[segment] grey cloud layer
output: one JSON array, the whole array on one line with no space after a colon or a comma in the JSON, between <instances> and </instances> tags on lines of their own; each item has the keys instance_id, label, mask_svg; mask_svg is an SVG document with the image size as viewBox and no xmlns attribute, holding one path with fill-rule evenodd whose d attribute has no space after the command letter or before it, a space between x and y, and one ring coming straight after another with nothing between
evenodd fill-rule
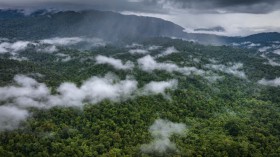
<instances>
[{"instance_id":1,"label":"grey cloud layer","mask_svg":"<svg viewBox=\"0 0 280 157\"><path fill-rule=\"evenodd\" d=\"M221 9L227 12L239 12L260 13L269 12L279 9L280 3L278 0L159 0L111 0L82 0L78 1L74 0L39 0L21 0L23 1L13 0L8 1L0 0L0 6L5 7L52 7L56 8L77 9L96 9L103 10L126 11L154 12L165 12L167 8L172 8L172 7L184 9L191 9L203 11L204 10L212 10Z\"/></svg>"}]
</instances>

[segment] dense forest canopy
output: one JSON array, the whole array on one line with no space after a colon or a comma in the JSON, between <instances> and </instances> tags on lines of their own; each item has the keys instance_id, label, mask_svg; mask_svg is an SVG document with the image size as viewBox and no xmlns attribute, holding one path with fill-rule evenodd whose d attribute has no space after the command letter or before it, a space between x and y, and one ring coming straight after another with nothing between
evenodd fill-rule
<instances>
[{"instance_id":1,"label":"dense forest canopy","mask_svg":"<svg viewBox=\"0 0 280 157\"><path fill-rule=\"evenodd\" d=\"M280 156L280 150L280 105L280 66L278 48L279 43L266 42L261 44L244 42L236 43L231 46L209 46L183 40L166 38L153 38L142 40L137 43L115 44L95 38L73 37L62 38L57 37L30 41L12 39L1 39L0 50L0 156L151 156Z\"/></svg>"}]
</instances>

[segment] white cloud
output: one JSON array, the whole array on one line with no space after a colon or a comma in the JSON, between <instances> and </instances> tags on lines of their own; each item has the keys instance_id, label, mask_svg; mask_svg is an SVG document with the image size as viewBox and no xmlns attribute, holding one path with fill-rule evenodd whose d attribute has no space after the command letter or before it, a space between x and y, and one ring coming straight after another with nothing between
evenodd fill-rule
<instances>
[{"instance_id":1,"label":"white cloud","mask_svg":"<svg viewBox=\"0 0 280 157\"><path fill-rule=\"evenodd\" d=\"M42 100L46 99L50 93L50 92L46 85L41 83L39 83L35 80L31 78L27 77L23 75L16 75L14 78L15 83L16 81L17 86L12 86L0 87L0 101L4 102L9 100L13 100L16 105L22 107L44 107L45 105L41 103L41 99Z\"/></svg>"},{"instance_id":2,"label":"white cloud","mask_svg":"<svg viewBox=\"0 0 280 157\"><path fill-rule=\"evenodd\" d=\"M167 152L170 151L177 151L176 144L170 141L170 137L173 135L184 135L186 129L186 125L182 123L174 123L167 120L159 119L158 119L150 126L149 131L151 134L153 138L153 141L148 144L145 144L141 146L141 151L145 153L154 153L154 152L162 154Z\"/></svg>"},{"instance_id":3,"label":"white cloud","mask_svg":"<svg viewBox=\"0 0 280 157\"><path fill-rule=\"evenodd\" d=\"M132 54L147 54L150 52L148 50L142 49L133 49L129 50L129 53Z\"/></svg>"},{"instance_id":4,"label":"white cloud","mask_svg":"<svg viewBox=\"0 0 280 157\"><path fill-rule=\"evenodd\" d=\"M211 83L213 83L219 80L221 80L225 78L223 76L213 75L211 76L205 76L205 80L206 79Z\"/></svg>"},{"instance_id":5,"label":"white cloud","mask_svg":"<svg viewBox=\"0 0 280 157\"><path fill-rule=\"evenodd\" d=\"M23 109L18 108L13 106L0 106L0 131L8 130L12 130L18 127L20 123L21 122L27 119L29 115L28 111Z\"/></svg>"},{"instance_id":6,"label":"white cloud","mask_svg":"<svg viewBox=\"0 0 280 157\"><path fill-rule=\"evenodd\" d=\"M8 58L12 60L23 61L28 61L28 58L24 57L14 56Z\"/></svg>"},{"instance_id":7,"label":"white cloud","mask_svg":"<svg viewBox=\"0 0 280 157\"><path fill-rule=\"evenodd\" d=\"M64 83L59 86L57 90L59 94L55 95L51 95L50 91L46 85L42 83L39 83L35 80L26 76L21 75L17 75L14 79L17 85L18 86L14 86L0 87L0 101L4 102L9 100L13 101L12 104L22 107L29 107L48 108L59 105L66 106L81 106L84 102L97 103L105 99L113 100L113 101L122 99L131 94L137 89L137 81L133 80L125 80L119 81L115 78L111 76L107 75L103 78L97 77L93 77L86 81L79 87L72 83Z\"/></svg>"},{"instance_id":8,"label":"white cloud","mask_svg":"<svg viewBox=\"0 0 280 157\"><path fill-rule=\"evenodd\" d=\"M205 65L205 67L211 69L223 72L229 74L233 75L240 78L246 79L246 75L243 71L239 70L243 68L243 64L241 63L236 63L232 64L232 62L230 66L223 65L221 64L217 65L213 64L209 64Z\"/></svg>"},{"instance_id":9,"label":"white cloud","mask_svg":"<svg viewBox=\"0 0 280 157\"><path fill-rule=\"evenodd\" d=\"M198 75L202 75L206 72L195 67L179 67L175 64L169 63L159 63L155 60L149 55L146 56L137 60L138 64L143 71L151 72L154 70L161 70L169 72L178 72L183 74L186 75L194 74Z\"/></svg>"},{"instance_id":10,"label":"white cloud","mask_svg":"<svg viewBox=\"0 0 280 157\"><path fill-rule=\"evenodd\" d=\"M267 59L268 62L262 63L265 64L273 66L280 66L280 63L275 62L274 60L269 58L263 53L264 54L259 55L262 57L266 59Z\"/></svg>"},{"instance_id":11,"label":"white cloud","mask_svg":"<svg viewBox=\"0 0 280 157\"><path fill-rule=\"evenodd\" d=\"M280 63L278 63L272 60L272 59L266 58L268 59L268 63L266 63L272 66L280 66Z\"/></svg>"},{"instance_id":12,"label":"white cloud","mask_svg":"<svg viewBox=\"0 0 280 157\"><path fill-rule=\"evenodd\" d=\"M120 59L117 59L109 57L98 55L96 58L96 63L99 64L107 64L113 66L115 69L130 70L134 68L134 64L130 61L127 61L124 65Z\"/></svg>"},{"instance_id":13,"label":"white cloud","mask_svg":"<svg viewBox=\"0 0 280 157\"><path fill-rule=\"evenodd\" d=\"M279 55L280 55L280 49L276 49L278 50L274 50L273 53Z\"/></svg>"},{"instance_id":14,"label":"white cloud","mask_svg":"<svg viewBox=\"0 0 280 157\"><path fill-rule=\"evenodd\" d=\"M164 51L160 54L155 57L160 57L167 56L174 53L178 53L179 51L173 46L174 47L169 47Z\"/></svg>"},{"instance_id":15,"label":"white cloud","mask_svg":"<svg viewBox=\"0 0 280 157\"><path fill-rule=\"evenodd\" d=\"M148 49L150 51L152 51L160 49L162 46L161 46L151 45L153 46L149 46Z\"/></svg>"},{"instance_id":16,"label":"white cloud","mask_svg":"<svg viewBox=\"0 0 280 157\"><path fill-rule=\"evenodd\" d=\"M26 113L21 115L25 115L28 113L24 111L31 107L39 108L39 109L43 108L47 109L55 106L76 107L83 107L83 103L90 103L95 104L100 102L106 99L113 101L119 101L128 99L137 95L137 87L138 81L128 78L124 80L120 80L115 76L111 74L108 74L104 77L97 77L95 76L87 80L79 87L76 84L68 82L62 83L57 89L57 94L53 95L48 87L43 83L38 83L35 79L22 75L15 75L14 80L15 84L10 86L0 87L0 102L3 103L3 108L7 110L9 109L13 109L17 112ZM143 87L140 91L141 95L164 94L165 89L176 89L177 85L177 80L171 80L164 82L151 82ZM13 119L13 116L17 122L18 118L14 115L10 115ZM20 119L24 120L25 116L21 116ZM6 125L2 125L6 128L10 125ZM5 122L0 120L1 124ZM4 116L9 117L9 115L4 115Z\"/></svg>"},{"instance_id":17,"label":"white cloud","mask_svg":"<svg viewBox=\"0 0 280 157\"><path fill-rule=\"evenodd\" d=\"M144 46L142 45L137 43L133 43L130 45L126 45L126 48L139 48Z\"/></svg>"},{"instance_id":18,"label":"white cloud","mask_svg":"<svg viewBox=\"0 0 280 157\"><path fill-rule=\"evenodd\" d=\"M280 86L280 78L276 78L273 80L267 80L263 78L264 79L259 80L258 83L263 85L276 87Z\"/></svg>"},{"instance_id":19,"label":"white cloud","mask_svg":"<svg viewBox=\"0 0 280 157\"><path fill-rule=\"evenodd\" d=\"M1 54L6 53L13 53L24 50L27 48L28 44L33 44L33 43L26 41L17 41L13 43L8 42L4 42L0 44L0 54L3 53Z\"/></svg>"},{"instance_id":20,"label":"white cloud","mask_svg":"<svg viewBox=\"0 0 280 157\"><path fill-rule=\"evenodd\" d=\"M68 46L77 44L83 42L88 44L84 47L90 48L93 47L104 46L106 45L105 41L101 40L103 39L96 38L92 38L76 37L56 37L54 38L53 38L41 40L40 41L41 44L46 44L60 46Z\"/></svg>"},{"instance_id":21,"label":"white cloud","mask_svg":"<svg viewBox=\"0 0 280 157\"><path fill-rule=\"evenodd\" d=\"M57 53L54 55L58 56L57 61L66 62L70 61L72 58L72 57L66 54L62 53Z\"/></svg>"},{"instance_id":22,"label":"white cloud","mask_svg":"<svg viewBox=\"0 0 280 157\"><path fill-rule=\"evenodd\" d=\"M40 52L53 53L59 50L57 48L55 45L47 45L49 46L45 46L41 48L37 48L37 51Z\"/></svg>"},{"instance_id":23,"label":"white cloud","mask_svg":"<svg viewBox=\"0 0 280 157\"><path fill-rule=\"evenodd\" d=\"M85 42L87 42L89 46L86 46L90 48L95 47L99 47L106 46L106 42L103 40L99 38L84 38Z\"/></svg>"},{"instance_id":24,"label":"white cloud","mask_svg":"<svg viewBox=\"0 0 280 157\"><path fill-rule=\"evenodd\" d=\"M79 37L68 37L64 38L56 37L54 38L41 40L40 42L44 44L56 45L61 46L71 45L79 43L83 41L84 41L84 39Z\"/></svg>"},{"instance_id":25,"label":"white cloud","mask_svg":"<svg viewBox=\"0 0 280 157\"><path fill-rule=\"evenodd\" d=\"M176 89L178 85L178 81L173 79L173 80L166 81L162 81L158 82L153 81L147 84L143 87L143 92L146 93L147 93L164 94L166 89Z\"/></svg>"},{"instance_id":26,"label":"white cloud","mask_svg":"<svg viewBox=\"0 0 280 157\"><path fill-rule=\"evenodd\" d=\"M263 52L265 52L271 48L272 47L266 46L264 47L262 47L258 49L258 51Z\"/></svg>"},{"instance_id":27,"label":"white cloud","mask_svg":"<svg viewBox=\"0 0 280 157\"><path fill-rule=\"evenodd\" d=\"M261 46L261 44L257 43L258 44L254 43L250 43L250 44L246 46L249 48L251 48Z\"/></svg>"}]
</instances>

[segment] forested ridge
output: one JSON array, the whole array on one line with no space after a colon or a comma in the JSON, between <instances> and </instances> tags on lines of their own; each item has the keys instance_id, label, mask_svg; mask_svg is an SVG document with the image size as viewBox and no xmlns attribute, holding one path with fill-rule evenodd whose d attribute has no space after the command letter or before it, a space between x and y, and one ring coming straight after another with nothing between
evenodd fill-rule
<instances>
[{"instance_id":1,"label":"forested ridge","mask_svg":"<svg viewBox=\"0 0 280 157\"><path fill-rule=\"evenodd\" d=\"M12 54L5 53L0 55L0 85L2 90L12 86L18 86L13 79L18 74L24 75L46 85L50 90L52 95L59 94L57 90L62 83L67 82L73 83L82 88L86 81L93 76L104 77L109 73L118 78L112 82L129 79L137 81L137 90L129 96L125 95L118 100L104 99L95 103L90 102L85 99L82 106L70 106L66 104L62 104L48 108L26 107L30 115L15 128L11 129L2 129L0 133L0 156L6 157L13 156L39 156L45 157L82 156L86 157L99 156L218 156L280 156L280 93L279 86L259 80L272 80L280 77L280 67L263 63L267 61L256 50L226 46L208 46L182 40L165 38L152 38L141 41L137 44L123 45L110 44L88 50L60 46L55 53L45 53L36 51L34 47L30 46L17 54L17 58L28 58L24 60L11 59ZM143 145L148 144L156 138L151 131L151 127L157 119L167 120L177 124L186 124L184 131L173 134L167 139L170 144L165 151L151 150L147 151ZM177 81L177 87L167 88L162 92L149 94L144 93L146 85L153 81L162 82L173 79ZM103 63L97 63L96 59L99 55L121 60L125 64L119 69L109 64ZM1 106L5 106L14 100L0 99ZM154 59L147 64L141 65L142 59ZM145 69L145 65L153 65L155 69ZM171 51L165 51L168 47ZM270 54L274 57L278 55ZM65 60L66 56L70 58Z\"/></svg>"}]
</instances>

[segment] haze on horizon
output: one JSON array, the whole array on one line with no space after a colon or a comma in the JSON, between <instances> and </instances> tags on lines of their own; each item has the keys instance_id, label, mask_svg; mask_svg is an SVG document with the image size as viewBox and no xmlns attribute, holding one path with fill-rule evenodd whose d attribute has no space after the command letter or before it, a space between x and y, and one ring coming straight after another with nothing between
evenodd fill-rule
<instances>
[{"instance_id":1,"label":"haze on horizon","mask_svg":"<svg viewBox=\"0 0 280 157\"><path fill-rule=\"evenodd\" d=\"M280 18L280 1L276 0L195 0L82 0L78 1L72 0L12 0L8 1L4 0L0 0L0 9L23 9L28 12L37 9L51 9L49 8L60 10L80 10L91 9L113 11L125 14L131 14L135 15L156 17L171 21L185 28L187 32L204 33L233 36L242 36L264 32L280 32L280 21L276 19ZM223 28L224 31L217 31L216 28ZM200 31L193 31L196 29Z\"/></svg>"}]
</instances>

